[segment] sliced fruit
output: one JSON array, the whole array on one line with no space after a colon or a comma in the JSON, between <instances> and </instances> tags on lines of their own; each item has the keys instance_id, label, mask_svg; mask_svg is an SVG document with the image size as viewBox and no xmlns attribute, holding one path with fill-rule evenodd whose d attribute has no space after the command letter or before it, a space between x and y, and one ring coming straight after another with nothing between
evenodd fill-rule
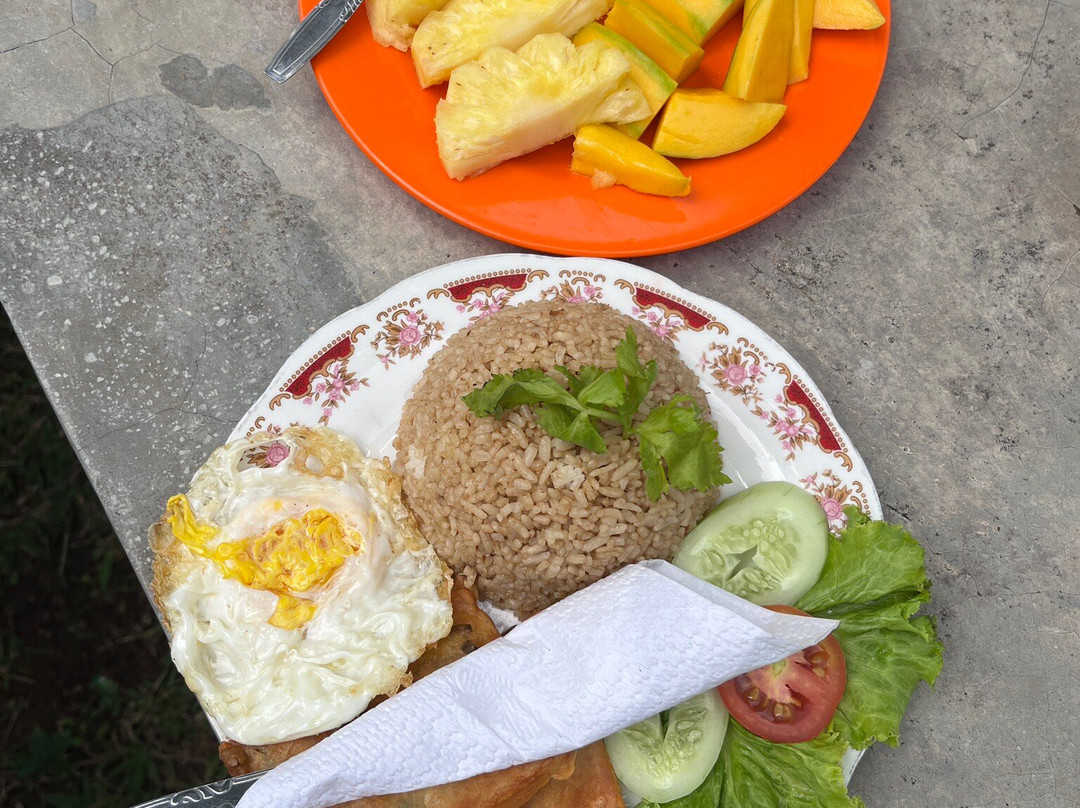
<instances>
[{"instance_id":1,"label":"sliced fruit","mask_svg":"<svg viewBox=\"0 0 1080 808\"><path fill-rule=\"evenodd\" d=\"M664 196L684 196L690 192L690 180L671 162L644 144L611 126L603 125L587 125L578 130L575 140L571 170L576 173L601 179L598 184L604 184L602 178L610 177L614 182L640 192Z\"/></svg>"},{"instance_id":2,"label":"sliced fruit","mask_svg":"<svg viewBox=\"0 0 1080 808\"><path fill-rule=\"evenodd\" d=\"M559 33L569 37L587 23L601 17L608 9L607 0L451 0L442 9L429 14L417 28L412 44L412 56L421 86L426 87L446 81L455 68L476 58L489 47L499 46L514 52L539 34Z\"/></svg>"},{"instance_id":3,"label":"sliced fruit","mask_svg":"<svg viewBox=\"0 0 1080 808\"><path fill-rule=\"evenodd\" d=\"M448 0L365 0L364 4L369 20L373 38L381 45L407 51L412 41L417 26L432 12L441 8Z\"/></svg>"},{"instance_id":4,"label":"sliced fruit","mask_svg":"<svg viewBox=\"0 0 1080 808\"><path fill-rule=\"evenodd\" d=\"M689 37L643 0L616 0L603 25L624 37L644 52L679 84L696 70L704 55L703 50Z\"/></svg>"},{"instance_id":5,"label":"sliced fruit","mask_svg":"<svg viewBox=\"0 0 1080 808\"><path fill-rule=\"evenodd\" d=\"M665 714L654 716L606 738L605 745L617 777L629 789L646 800L665 803L684 797L700 785L717 762L728 724L728 713L720 697L714 689L678 704Z\"/></svg>"},{"instance_id":6,"label":"sliced fruit","mask_svg":"<svg viewBox=\"0 0 1080 808\"><path fill-rule=\"evenodd\" d=\"M703 45L729 21L737 15L743 4L743 0L646 0L650 5L699 45Z\"/></svg>"},{"instance_id":7,"label":"sliced fruit","mask_svg":"<svg viewBox=\"0 0 1080 808\"><path fill-rule=\"evenodd\" d=\"M457 180L486 170L499 163L567 137L584 124L598 122L605 116L617 123L639 118L648 107L637 85L623 83L629 72L629 63L618 50L595 41L576 49L569 39L557 33L537 36L515 53L500 47L488 49L480 58L456 69L451 76L446 95L436 106L435 123L440 157L448 174Z\"/></svg>"},{"instance_id":8,"label":"sliced fruit","mask_svg":"<svg viewBox=\"0 0 1080 808\"><path fill-rule=\"evenodd\" d=\"M815 0L794 0L794 22L793 37L789 68L788 84L797 83L808 78L809 70L809 61L811 38L813 27ZM758 0L746 0L744 7L744 26L751 9Z\"/></svg>"},{"instance_id":9,"label":"sliced fruit","mask_svg":"<svg viewBox=\"0 0 1080 808\"><path fill-rule=\"evenodd\" d=\"M793 39L789 66L788 85L800 82L808 78L809 74L809 64L815 5L815 0L794 0L795 14Z\"/></svg>"},{"instance_id":10,"label":"sliced fruit","mask_svg":"<svg viewBox=\"0 0 1080 808\"><path fill-rule=\"evenodd\" d=\"M658 152L669 157L704 158L728 154L742 149L760 140L775 127L786 111L786 105L763 102L751 102L735 98L717 89L678 89L672 95L661 117L652 146Z\"/></svg>"},{"instance_id":11,"label":"sliced fruit","mask_svg":"<svg viewBox=\"0 0 1080 808\"><path fill-rule=\"evenodd\" d=\"M640 88L627 73L612 92L579 125L613 122L635 121L647 115L650 109L648 102Z\"/></svg>"},{"instance_id":12,"label":"sliced fruit","mask_svg":"<svg viewBox=\"0 0 1080 808\"><path fill-rule=\"evenodd\" d=\"M639 120L620 125L619 129L633 138L639 138L653 118L677 86L676 82L642 51L623 36L597 23L593 22L583 27L573 38L574 44L580 46L588 42L599 41L618 48L628 60L630 64L630 77L641 89L649 105L649 114Z\"/></svg>"},{"instance_id":13,"label":"sliced fruit","mask_svg":"<svg viewBox=\"0 0 1080 808\"><path fill-rule=\"evenodd\" d=\"M724 500L687 535L675 556L674 563L691 574L759 605L789 605L794 603L818 581L828 554L828 518L813 495L792 483L774 481L757 484Z\"/></svg>"},{"instance_id":14,"label":"sliced fruit","mask_svg":"<svg viewBox=\"0 0 1080 808\"><path fill-rule=\"evenodd\" d=\"M844 30L873 30L884 24L885 19L873 0L817 0L814 12L813 27L821 29Z\"/></svg>"},{"instance_id":15,"label":"sliced fruit","mask_svg":"<svg viewBox=\"0 0 1080 808\"><path fill-rule=\"evenodd\" d=\"M794 33L794 0L754 0L745 13L743 29L737 42L723 89L730 95L751 101L781 102L788 83L790 57Z\"/></svg>"}]
</instances>

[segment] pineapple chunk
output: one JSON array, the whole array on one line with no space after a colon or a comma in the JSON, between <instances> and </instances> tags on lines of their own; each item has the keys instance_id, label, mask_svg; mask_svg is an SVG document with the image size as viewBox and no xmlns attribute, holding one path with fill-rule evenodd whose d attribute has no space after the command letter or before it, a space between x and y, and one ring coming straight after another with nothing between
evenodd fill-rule
<instances>
[{"instance_id":1,"label":"pineapple chunk","mask_svg":"<svg viewBox=\"0 0 1080 808\"><path fill-rule=\"evenodd\" d=\"M445 97L436 107L435 124L440 158L449 176L459 180L484 171L504 161L568 137L584 124L607 122L623 123L641 118L648 113L648 101L628 76L629 62L617 49L596 41L576 48L563 34L548 34L537 36L515 53L501 47L490 48L477 59L454 70Z\"/></svg>"},{"instance_id":2,"label":"pineapple chunk","mask_svg":"<svg viewBox=\"0 0 1080 808\"><path fill-rule=\"evenodd\" d=\"M558 33L570 37L586 24L604 15L608 9L608 0L450 0L442 10L431 13L419 26L412 42L413 61L421 86L426 87L445 82L455 68L476 58L490 47L500 46L514 52L539 34Z\"/></svg>"},{"instance_id":3,"label":"pineapple chunk","mask_svg":"<svg viewBox=\"0 0 1080 808\"><path fill-rule=\"evenodd\" d=\"M574 44L580 46L591 41L600 41L618 48L628 60L630 64L630 78L640 87L648 102L650 110L647 116L618 127L626 134L636 139L641 136L655 115L660 109L677 86L676 82L642 51L625 38L606 27L594 22L587 25L573 37Z\"/></svg>"},{"instance_id":4,"label":"pineapple chunk","mask_svg":"<svg viewBox=\"0 0 1080 808\"><path fill-rule=\"evenodd\" d=\"M411 43L417 26L432 12L440 9L448 0L365 0L365 6L369 20L373 38L381 45L407 51Z\"/></svg>"}]
</instances>

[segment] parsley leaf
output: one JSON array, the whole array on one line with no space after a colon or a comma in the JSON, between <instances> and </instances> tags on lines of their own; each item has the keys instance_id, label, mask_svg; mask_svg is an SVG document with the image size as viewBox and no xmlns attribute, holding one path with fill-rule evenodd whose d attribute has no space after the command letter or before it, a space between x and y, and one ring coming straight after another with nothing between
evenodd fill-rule
<instances>
[{"instance_id":1,"label":"parsley leaf","mask_svg":"<svg viewBox=\"0 0 1080 808\"><path fill-rule=\"evenodd\" d=\"M638 359L636 333L628 326L626 336L616 349L616 358L617 368L622 374L626 383L627 396L624 402L616 409L623 427L624 434L631 430L633 419L655 380L658 370L655 360L651 360L643 366Z\"/></svg>"},{"instance_id":2,"label":"parsley leaf","mask_svg":"<svg viewBox=\"0 0 1080 808\"><path fill-rule=\"evenodd\" d=\"M709 421L701 417L701 410L689 396L677 395L668 403L655 407L632 432L638 436L647 477L647 487L650 491L658 488L662 493L668 489L668 481L680 490L696 489L704 491L731 480L722 472L721 447L716 443L717 431ZM645 444L650 446L647 466Z\"/></svg>"},{"instance_id":3,"label":"parsley leaf","mask_svg":"<svg viewBox=\"0 0 1080 808\"><path fill-rule=\"evenodd\" d=\"M486 384L463 397L464 402L477 417L499 416L507 410L528 405L539 425L552 436L602 455L607 448L597 425L604 422L621 425L624 437L636 437L646 481L646 489L650 500L657 501L669 488L707 490L729 480L722 472L721 447L716 443L717 431L690 396L680 395L648 412L635 428L634 420L659 371L655 360L642 364L638 356L636 334L630 326L616 350L616 367L606 370L586 365L576 375L563 365L554 368L565 380L567 385L537 369L519 369L510 375L496 374Z\"/></svg>"}]
</instances>

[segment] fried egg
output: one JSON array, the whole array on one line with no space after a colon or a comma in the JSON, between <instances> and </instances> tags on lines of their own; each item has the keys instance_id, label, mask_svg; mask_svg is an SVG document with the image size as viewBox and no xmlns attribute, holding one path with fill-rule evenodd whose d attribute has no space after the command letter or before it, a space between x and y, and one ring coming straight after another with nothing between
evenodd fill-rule
<instances>
[{"instance_id":1,"label":"fried egg","mask_svg":"<svg viewBox=\"0 0 1080 808\"><path fill-rule=\"evenodd\" d=\"M170 498L163 518L149 531L155 554L153 592L171 636L172 659L201 703L228 739L254 745L281 742L335 728L358 716L376 695L390 694L409 682L408 665L451 629L450 571L419 533L400 497L400 480L382 463L365 457L353 443L332 429L297 427L273 436L262 432L217 449L194 477L188 492Z\"/></svg>"}]
</instances>

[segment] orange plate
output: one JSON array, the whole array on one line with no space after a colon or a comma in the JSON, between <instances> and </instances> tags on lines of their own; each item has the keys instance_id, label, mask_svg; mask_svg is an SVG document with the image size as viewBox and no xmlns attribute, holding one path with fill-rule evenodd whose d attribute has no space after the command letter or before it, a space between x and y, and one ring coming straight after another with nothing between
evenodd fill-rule
<instances>
[{"instance_id":1,"label":"orange plate","mask_svg":"<svg viewBox=\"0 0 1080 808\"><path fill-rule=\"evenodd\" d=\"M890 0L877 0L887 24L874 31L814 31L808 80L790 87L785 98L789 108L777 128L759 143L732 155L712 159L675 161L693 178L691 195L677 199L649 196L618 187L593 191L589 179L569 172L572 148L570 139L500 165L479 176L461 182L448 178L438 158L433 117L444 87L419 88L410 55L374 43L363 8L313 61L314 72L328 103L346 131L381 170L418 200L449 218L483 234L526 248L568 255L623 257L659 254L701 245L747 228L789 203L823 175L855 136L874 99L886 62L890 23ZM708 44L702 66L684 86L721 86L741 27L740 14ZM299 0L301 16L307 13L318 0Z\"/></svg>"}]
</instances>

